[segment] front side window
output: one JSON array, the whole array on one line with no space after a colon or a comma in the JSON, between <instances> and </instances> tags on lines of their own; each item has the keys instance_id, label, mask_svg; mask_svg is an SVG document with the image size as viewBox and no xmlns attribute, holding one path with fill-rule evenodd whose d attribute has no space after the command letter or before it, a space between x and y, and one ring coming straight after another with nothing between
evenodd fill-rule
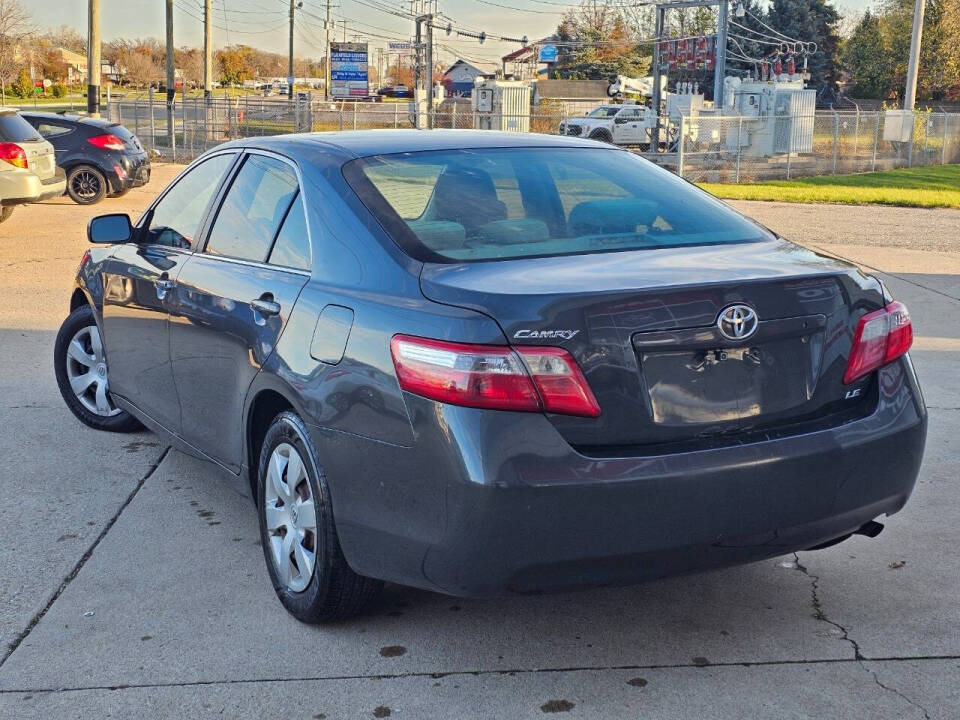
<instances>
[{"instance_id":1,"label":"front side window","mask_svg":"<svg viewBox=\"0 0 960 720\"><path fill-rule=\"evenodd\" d=\"M207 207L229 167L235 159L235 155L231 153L214 156L201 162L188 170L154 207L147 230L146 243L157 244L188 249L192 247Z\"/></svg>"},{"instance_id":2,"label":"front side window","mask_svg":"<svg viewBox=\"0 0 960 720\"><path fill-rule=\"evenodd\" d=\"M236 175L216 217L205 249L207 253L260 262L265 261L281 224L290 208L298 189L298 180L295 171L286 163L278 159L259 155L250 155Z\"/></svg>"},{"instance_id":3,"label":"front side window","mask_svg":"<svg viewBox=\"0 0 960 720\"><path fill-rule=\"evenodd\" d=\"M596 148L483 148L384 155L350 161L343 172L351 187L402 248L418 259L428 261L470 261L756 241L772 237L764 230L705 193L638 156L614 149Z\"/></svg>"}]
</instances>

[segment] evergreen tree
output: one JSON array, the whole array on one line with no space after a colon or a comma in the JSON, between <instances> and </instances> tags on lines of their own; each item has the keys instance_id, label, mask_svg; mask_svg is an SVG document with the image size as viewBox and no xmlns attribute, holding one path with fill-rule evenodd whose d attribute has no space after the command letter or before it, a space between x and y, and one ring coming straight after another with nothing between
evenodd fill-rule
<instances>
[{"instance_id":1,"label":"evergreen tree","mask_svg":"<svg viewBox=\"0 0 960 720\"><path fill-rule=\"evenodd\" d=\"M814 89L836 91L839 77L839 62L840 40L837 31L837 25L840 18L838 11L826 0L772 0L766 23L783 35L789 38L817 44L817 52L808 58L808 71L811 76L809 86Z\"/></svg>"},{"instance_id":2,"label":"evergreen tree","mask_svg":"<svg viewBox=\"0 0 960 720\"><path fill-rule=\"evenodd\" d=\"M852 96L860 98L885 98L893 83L893 72L885 39L882 31L880 19L867 10L846 43L843 56L843 63L849 74L852 85Z\"/></svg>"},{"instance_id":3,"label":"evergreen tree","mask_svg":"<svg viewBox=\"0 0 960 720\"><path fill-rule=\"evenodd\" d=\"M13 92L20 98L26 98L31 97L34 93L34 86L29 71L25 68L21 68L17 78L12 87Z\"/></svg>"}]
</instances>

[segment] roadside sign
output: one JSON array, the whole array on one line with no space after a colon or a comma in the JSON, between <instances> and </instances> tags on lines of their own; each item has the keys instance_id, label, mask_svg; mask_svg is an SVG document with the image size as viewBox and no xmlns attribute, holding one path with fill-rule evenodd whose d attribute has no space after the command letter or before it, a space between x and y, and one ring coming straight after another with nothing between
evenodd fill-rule
<instances>
[{"instance_id":1,"label":"roadside sign","mask_svg":"<svg viewBox=\"0 0 960 720\"><path fill-rule=\"evenodd\" d=\"M541 46L539 53L539 61L543 63L554 63L557 61L558 51L556 45L547 45Z\"/></svg>"},{"instance_id":2,"label":"roadside sign","mask_svg":"<svg viewBox=\"0 0 960 720\"><path fill-rule=\"evenodd\" d=\"M338 98L352 98L365 97L369 96L368 79L368 43L355 43L333 42L330 45L330 57L331 97Z\"/></svg>"},{"instance_id":3,"label":"roadside sign","mask_svg":"<svg viewBox=\"0 0 960 720\"><path fill-rule=\"evenodd\" d=\"M388 53L393 54L410 55L414 54L414 44L411 42L399 42L388 42Z\"/></svg>"}]
</instances>

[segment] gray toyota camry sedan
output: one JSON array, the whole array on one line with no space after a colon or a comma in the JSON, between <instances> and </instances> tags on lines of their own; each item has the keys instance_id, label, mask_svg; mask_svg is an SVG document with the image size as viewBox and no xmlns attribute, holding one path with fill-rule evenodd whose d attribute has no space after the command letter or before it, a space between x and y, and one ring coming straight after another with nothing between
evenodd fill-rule
<instances>
[{"instance_id":1,"label":"gray toyota camry sedan","mask_svg":"<svg viewBox=\"0 0 960 720\"><path fill-rule=\"evenodd\" d=\"M882 527L876 518L900 511L914 487L925 443L926 412L909 355L913 329L908 312L877 280L846 264L791 244L668 172L629 152L587 140L491 132L410 130L280 136L222 144L187 167L134 224L125 214L94 218L66 318L55 343L55 371L66 404L83 423L102 430L127 431L146 425L181 449L218 465L255 497L268 573L283 605L301 621L328 621L356 614L386 580L466 597L640 581L828 546L857 533L874 536Z\"/></svg>"}]
</instances>

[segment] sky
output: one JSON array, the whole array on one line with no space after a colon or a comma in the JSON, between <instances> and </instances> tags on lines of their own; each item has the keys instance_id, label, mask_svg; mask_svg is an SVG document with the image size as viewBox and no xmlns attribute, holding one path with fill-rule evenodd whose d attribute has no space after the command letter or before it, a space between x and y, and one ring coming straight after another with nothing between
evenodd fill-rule
<instances>
[{"instance_id":1,"label":"sky","mask_svg":"<svg viewBox=\"0 0 960 720\"><path fill-rule=\"evenodd\" d=\"M565 7L561 0L439 0L439 9L453 19L458 26L472 30L511 37L541 38L553 33ZM281 53L287 52L289 0L213 0L214 46L241 43ZM336 39L343 39L341 19L347 18L347 39L359 32L367 34L372 47L382 47L390 40L410 39L413 22L391 14L379 8L410 8L409 0L331 0ZM101 32L104 40L120 37L164 37L164 0L101 0ZM32 23L41 30L66 24L85 34L87 25L87 0L20 0L32 15ZM323 55L324 32L322 23L326 10L326 0L303 0L303 8L296 12L295 53L298 57L318 58ZM441 59L453 61L454 53L471 61L497 62L500 56L518 48L519 44L487 40L482 46L477 40L436 33L435 42L442 44ZM200 46L202 42L202 0L174 0L174 41L177 46ZM836 4L841 9L863 10L871 0L842 0Z\"/></svg>"}]
</instances>

